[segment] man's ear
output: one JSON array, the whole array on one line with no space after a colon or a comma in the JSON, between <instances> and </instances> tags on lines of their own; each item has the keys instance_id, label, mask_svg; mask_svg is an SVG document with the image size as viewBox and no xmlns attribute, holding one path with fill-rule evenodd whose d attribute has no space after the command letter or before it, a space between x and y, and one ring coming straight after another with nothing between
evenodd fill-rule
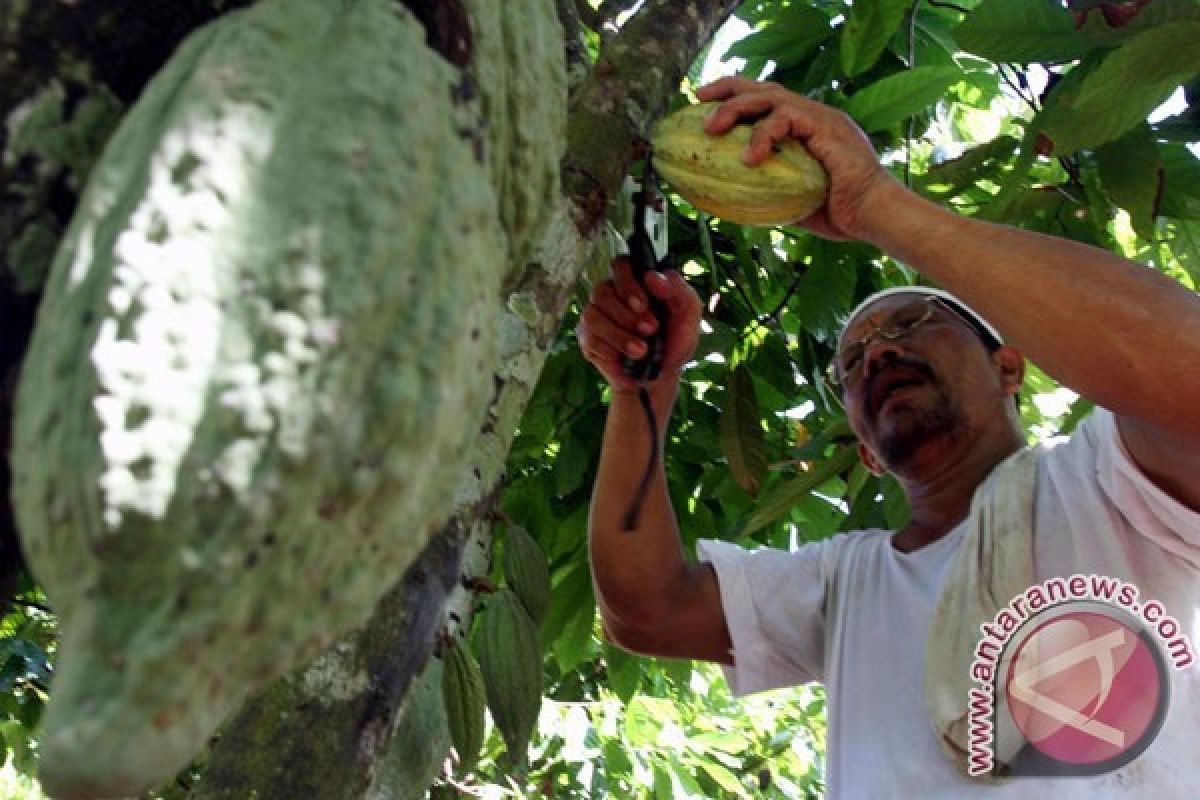
<instances>
[{"instance_id":1,"label":"man's ear","mask_svg":"<svg viewBox=\"0 0 1200 800\"><path fill-rule=\"evenodd\" d=\"M1006 394L1011 396L1018 394L1023 384L1025 369L1025 361L1022 353L1014 347L1008 346L1002 346L992 354L993 364L998 368L1002 383Z\"/></svg>"},{"instance_id":2,"label":"man's ear","mask_svg":"<svg viewBox=\"0 0 1200 800\"><path fill-rule=\"evenodd\" d=\"M860 441L857 446L860 459L869 471L877 477L884 475L887 471L875 454Z\"/></svg>"}]
</instances>

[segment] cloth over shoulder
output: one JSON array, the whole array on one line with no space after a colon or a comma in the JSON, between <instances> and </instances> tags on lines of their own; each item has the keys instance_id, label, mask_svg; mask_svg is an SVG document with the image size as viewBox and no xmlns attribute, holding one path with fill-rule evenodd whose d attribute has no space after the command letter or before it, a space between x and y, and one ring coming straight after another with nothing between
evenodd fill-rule
<instances>
[{"instance_id":1,"label":"cloth over shoulder","mask_svg":"<svg viewBox=\"0 0 1200 800\"><path fill-rule=\"evenodd\" d=\"M1040 447L1029 447L1015 453L992 470L974 496L966 522L962 545L942 588L930 627L925 653L924 694L931 721L944 753L956 763L964 775L968 774L969 744L969 695L971 666L981 625L990 620L1015 597L1035 582L1033 551L1034 493ZM996 753L992 777L999 776L1016 751Z\"/></svg>"}]
</instances>

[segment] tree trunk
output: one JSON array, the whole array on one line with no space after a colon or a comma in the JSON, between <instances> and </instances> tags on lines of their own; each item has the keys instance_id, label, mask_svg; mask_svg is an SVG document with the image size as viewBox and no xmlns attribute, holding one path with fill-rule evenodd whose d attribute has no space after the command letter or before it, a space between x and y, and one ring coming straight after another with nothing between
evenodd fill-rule
<instances>
[{"instance_id":1,"label":"tree trunk","mask_svg":"<svg viewBox=\"0 0 1200 800\"><path fill-rule=\"evenodd\" d=\"M467 625L474 602L459 576L487 571L491 520L501 492L508 449L591 248L591 237L634 158L636 144L661 114L696 54L733 9L737 1L653 0L607 43L598 68L579 80L571 95L563 196L536 256L508 295L495 300L505 309L501 326L501 359L494 373L495 395L459 491L457 511L398 585L383 598L367 625L342 639L307 667L282 679L252 699L224 725L188 794L193 799L256 797L260 799L404 798L422 795L448 749L440 703L440 665L429 657L448 620ZM187 31L241 2L202 0L148 5L134 0L84 0L74 3L18 1L1 31L0 108L7 118L49 90L59 91L56 127L72 132L81 153L27 152L12 160L13 143L0 138L6 156L0 171L5 193L0 201L0 300L25 305L11 338L20 344L4 364L3 429L6 435L12 418L8 401L45 270L91 164L119 115ZM431 26L458 24L447 3L404 2L428 26L430 43L453 62L459 38L439 35ZM0 508L0 584L10 566L2 537L12 515ZM572 37L567 54L578 68L580 49ZM175 22L146 20L153 8ZM561 0L562 14L573 12L572 0ZM579 19L570 18L566 30L577 31ZM85 105L91 116L78 119Z\"/></svg>"}]
</instances>

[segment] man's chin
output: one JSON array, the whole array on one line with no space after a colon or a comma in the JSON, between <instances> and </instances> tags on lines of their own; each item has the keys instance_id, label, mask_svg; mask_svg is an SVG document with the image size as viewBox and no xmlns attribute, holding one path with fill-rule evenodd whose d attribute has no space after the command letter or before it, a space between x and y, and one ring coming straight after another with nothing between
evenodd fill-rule
<instances>
[{"instance_id":1,"label":"man's chin","mask_svg":"<svg viewBox=\"0 0 1200 800\"><path fill-rule=\"evenodd\" d=\"M893 470L915 460L925 448L936 448L965 431L965 426L959 416L943 404L931 408L908 402L906 398L897 398L885 404L877 419L878 431L879 453L887 467Z\"/></svg>"}]
</instances>

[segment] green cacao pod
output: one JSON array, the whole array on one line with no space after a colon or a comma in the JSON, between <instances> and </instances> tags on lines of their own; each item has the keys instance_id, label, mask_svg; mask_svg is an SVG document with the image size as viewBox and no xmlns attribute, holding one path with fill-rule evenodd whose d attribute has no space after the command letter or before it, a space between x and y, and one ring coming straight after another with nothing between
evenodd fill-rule
<instances>
[{"instance_id":1,"label":"green cacao pod","mask_svg":"<svg viewBox=\"0 0 1200 800\"><path fill-rule=\"evenodd\" d=\"M662 119L652 140L655 167L680 195L695 207L729 221L745 225L771 226L793 223L810 215L824 205L828 196L829 177L823 166L796 139L786 139L760 164L750 168L742 162L741 156L753 133L752 125L740 124L724 135L714 136L703 131L704 119L720 104L704 103L685 107Z\"/></svg>"},{"instance_id":2,"label":"green cacao pod","mask_svg":"<svg viewBox=\"0 0 1200 800\"><path fill-rule=\"evenodd\" d=\"M504 573L509 586L519 598L533 621L540 626L550 602L551 583L547 559L543 550L524 527L512 526L507 532L503 560Z\"/></svg>"},{"instance_id":3,"label":"green cacao pod","mask_svg":"<svg viewBox=\"0 0 1200 800\"><path fill-rule=\"evenodd\" d=\"M488 162L500 206L501 218L510 240L508 279L519 272L530 259L552 210L561 196L560 166L566 141L567 80L564 36L554 0L467 0L473 35L473 69L481 90L488 142Z\"/></svg>"},{"instance_id":4,"label":"green cacao pod","mask_svg":"<svg viewBox=\"0 0 1200 800\"><path fill-rule=\"evenodd\" d=\"M265 0L193 33L147 88L105 149L55 259L18 389L13 454L15 507L25 553L61 619L58 665L40 739L43 785L58 797L128 797L162 783L192 758L221 720L254 689L313 658L338 635L362 623L450 513L492 390L496 311L504 239L489 174L461 120L480 116L459 90L462 74L426 46L422 25L394 0Z\"/></svg>"},{"instance_id":5,"label":"green cacao pod","mask_svg":"<svg viewBox=\"0 0 1200 800\"><path fill-rule=\"evenodd\" d=\"M483 744L486 727L486 702L483 676L479 665L474 656L461 640L456 638L444 657L442 680L443 701L451 740L458 755L458 769L460 773L468 773L475 764Z\"/></svg>"},{"instance_id":6,"label":"green cacao pod","mask_svg":"<svg viewBox=\"0 0 1200 800\"><path fill-rule=\"evenodd\" d=\"M516 595L510 590L502 589L491 595L477 634L476 645L485 686L488 707L506 745L510 758L517 763L522 763L540 710L543 682L541 640L535 624Z\"/></svg>"}]
</instances>

